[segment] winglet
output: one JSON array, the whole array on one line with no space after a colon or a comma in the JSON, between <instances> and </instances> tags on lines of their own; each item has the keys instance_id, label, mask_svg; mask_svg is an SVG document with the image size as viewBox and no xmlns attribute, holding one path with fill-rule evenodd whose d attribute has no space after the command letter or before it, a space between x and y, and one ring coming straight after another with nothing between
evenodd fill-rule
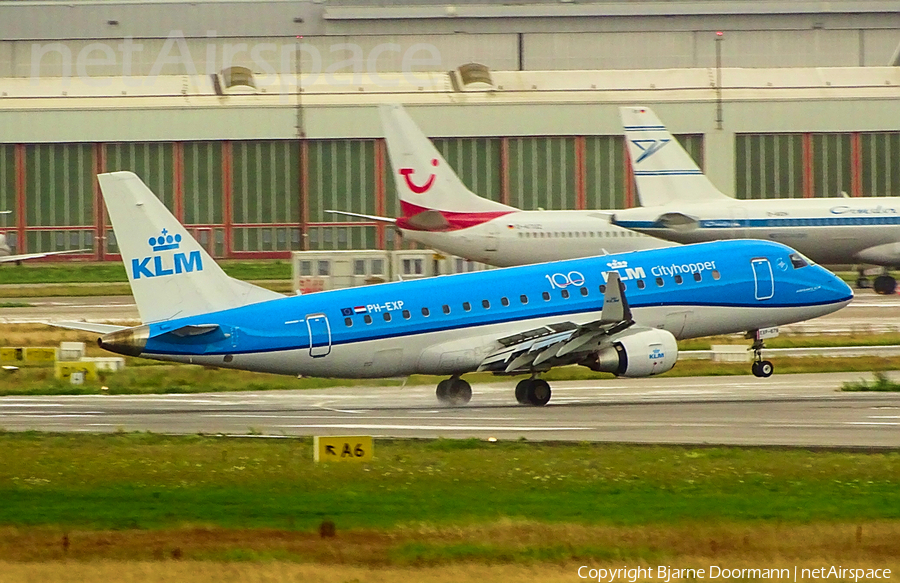
<instances>
[{"instance_id":1,"label":"winglet","mask_svg":"<svg viewBox=\"0 0 900 583\"><path fill-rule=\"evenodd\" d=\"M601 323L630 322L633 318L624 291L624 286L620 280L618 272L612 270L608 275L604 297L604 302L601 315Z\"/></svg>"},{"instance_id":2,"label":"winglet","mask_svg":"<svg viewBox=\"0 0 900 583\"><path fill-rule=\"evenodd\" d=\"M630 158L641 206L659 206L671 203L727 201L731 199L715 187L677 140L673 136L650 108L642 106L620 107L620 113L628 153Z\"/></svg>"}]
</instances>

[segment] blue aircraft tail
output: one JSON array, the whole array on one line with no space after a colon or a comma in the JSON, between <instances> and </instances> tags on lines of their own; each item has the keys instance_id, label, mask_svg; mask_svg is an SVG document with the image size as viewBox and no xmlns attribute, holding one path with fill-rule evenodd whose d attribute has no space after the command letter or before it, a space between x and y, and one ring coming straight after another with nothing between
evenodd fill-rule
<instances>
[{"instance_id":1,"label":"blue aircraft tail","mask_svg":"<svg viewBox=\"0 0 900 583\"><path fill-rule=\"evenodd\" d=\"M283 295L229 277L139 178L133 172L116 172L97 175L142 322L149 323L202 314L274 299Z\"/></svg>"}]
</instances>

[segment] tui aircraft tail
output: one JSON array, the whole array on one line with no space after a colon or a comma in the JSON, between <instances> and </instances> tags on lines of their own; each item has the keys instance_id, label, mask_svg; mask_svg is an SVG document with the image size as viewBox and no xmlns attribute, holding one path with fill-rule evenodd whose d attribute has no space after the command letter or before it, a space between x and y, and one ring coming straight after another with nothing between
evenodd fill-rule
<instances>
[{"instance_id":1,"label":"tui aircraft tail","mask_svg":"<svg viewBox=\"0 0 900 583\"><path fill-rule=\"evenodd\" d=\"M620 113L624 129L626 142L632 165L639 199L641 206L660 206L672 203L712 202L730 199L713 185L682 146L668 131L651 109L639 106L620 107Z\"/></svg>"},{"instance_id":2,"label":"tui aircraft tail","mask_svg":"<svg viewBox=\"0 0 900 583\"><path fill-rule=\"evenodd\" d=\"M144 324L213 312L283 297L279 294L229 277L224 272L140 179L135 173L122 171L98 175L98 179L137 306Z\"/></svg>"},{"instance_id":3,"label":"tui aircraft tail","mask_svg":"<svg viewBox=\"0 0 900 583\"><path fill-rule=\"evenodd\" d=\"M469 190L460 180L432 143L419 129L400 104L379 106L385 138L404 217L408 218L430 211L441 211L455 213L508 212L516 209L477 195Z\"/></svg>"}]
</instances>

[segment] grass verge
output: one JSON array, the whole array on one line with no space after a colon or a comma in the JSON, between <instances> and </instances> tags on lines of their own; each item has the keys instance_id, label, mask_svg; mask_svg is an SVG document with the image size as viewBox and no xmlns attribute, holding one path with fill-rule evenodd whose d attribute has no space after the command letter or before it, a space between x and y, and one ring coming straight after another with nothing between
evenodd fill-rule
<instances>
[{"instance_id":1,"label":"grass verge","mask_svg":"<svg viewBox=\"0 0 900 583\"><path fill-rule=\"evenodd\" d=\"M782 523L900 521L900 452L857 453L795 450L511 442L490 443L477 440L378 440L373 462L362 465L313 463L311 439L264 440L202 436L177 437L138 433L99 435L1 433L0 446L5 461L0 467L0 525L11 527L52 527L73 530L120 530L182 528L189 524L233 529L315 530L324 519L332 520L340 533L360 529L465 529L508 520L587 527L761 522Z\"/></svg>"},{"instance_id":2,"label":"grass verge","mask_svg":"<svg viewBox=\"0 0 900 583\"><path fill-rule=\"evenodd\" d=\"M867 391L880 392L900 392L900 383L891 380L882 372L876 372L874 375L874 381L870 383L864 379L857 381L844 383L842 387L842 391L855 392L863 392Z\"/></svg>"}]
</instances>

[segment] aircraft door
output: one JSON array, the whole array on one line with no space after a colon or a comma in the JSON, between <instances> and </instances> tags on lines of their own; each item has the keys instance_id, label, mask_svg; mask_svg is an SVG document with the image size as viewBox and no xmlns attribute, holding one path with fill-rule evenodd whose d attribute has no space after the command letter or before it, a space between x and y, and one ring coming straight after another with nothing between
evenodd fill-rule
<instances>
[{"instance_id":1,"label":"aircraft door","mask_svg":"<svg viewBox=\"0 0 900 583\"><path fill-rule=\"evenodd\" d=\"M306 321L309 333L310 347L310 357L323 357L329 354L331 349L331 332L329 323L327 318L324 314L318 313L316 314L310 314L306 316Z\"/></svg>"},{"instance_id":2,"label":"aircraft door","mask_svg":"<svg viewBox=\"0 0 900 583\"><path fill-rule=\"evenodd\" d=\"M768 259L764 258L755 258L751 260L754 277L755 291L755 298L758 300L766 300L774 297L774 283L772 267Z\"/></svg>"}]
</instances>

